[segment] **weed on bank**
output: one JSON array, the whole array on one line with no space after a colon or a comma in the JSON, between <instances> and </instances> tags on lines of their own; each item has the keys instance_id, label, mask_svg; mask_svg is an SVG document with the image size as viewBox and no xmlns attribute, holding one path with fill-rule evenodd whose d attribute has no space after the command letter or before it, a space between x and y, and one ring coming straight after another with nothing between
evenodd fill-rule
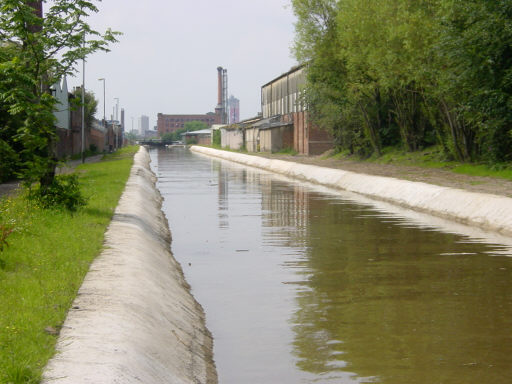
<instances>
[{"instance_id":1,"label":"weed on bank","mask_svg":"<svg viewBox=\"0 0 512 384\"><path fill-rule=\"evenodd\" d=\"M73 212L63 209L45 209L21 196L0 199L0 236L2 248L0 252L0 383L38 383L45 365L54 352L55 343L67 312L93 260L101 251L105 232L127 180L137 147L128 147L108 156L101 162L81 165L76 169L83 194L87 199L87 205Z\"/></svg>"}]
</instances>

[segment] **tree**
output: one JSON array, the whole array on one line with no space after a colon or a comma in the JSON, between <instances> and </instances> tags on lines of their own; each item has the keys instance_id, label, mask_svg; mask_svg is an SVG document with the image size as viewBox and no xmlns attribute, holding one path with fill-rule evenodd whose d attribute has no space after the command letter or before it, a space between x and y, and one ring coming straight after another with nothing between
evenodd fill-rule
<instances>
[{"instance_id":1,"label":"tree","mask_svg":"<svg viewBox=\"0 0 512 384\"><path fill-rule=\"evenodd\" d=\"M130 132L125 132L125 134L124 135L127 140L135 142L138 138L137 134L133 131L128 131Z\"/></svg>"},{"instance_id":2,"label":"tree","mask_svg":"<svg viewBox=\"0 0 512 384\"><path fill-rule=\"evenodd\" d=\"M94 92L85 90L85 124L86 128L90 130L96 114L97 112L98 101L95 97ZM82 102L81 97L82 99L82 92L81 88L77 88L73 91L74 99L74 108L81 108Z\"/></svg>"},{"instance_id":3,"label":"tree","mask_svg":"<svg viewBox=\"0 0 512 384\"><path fill-rule=\"evenodd\" d=\"M65 75L74 73L76 63L96 51L108 51L108 45L116 41L117 32L113 32L109 29L103 34L92 29L85 21L90 12L99 12L93 1L75 0L54 0L42 18L42 1L14 0L2 0L0 8L0 41L11 49L10 56L0 64L0 100L5 106L12 120L18 120L23 123L17 126L14 139L22 145L22 155L24 160L22 175L28 183L40 181L42 190L53 183L57 161L55 150L56 132L54 125L55 119L53 113L56 101L50 92L49 87Z\"/></svg>"},{"instance_id":4,"label":"tree","mask_svg":"<svg viewBox=\"0 0 512 384\"><path fill-rule=\"evenodd\" d=\"M190 132L205 129L207 128L207 124L205 122L197 121L192 121L188 122L185 122L184 127L184 132Z\"/></svg>"},{"instance_id":5,"label":"tree","mask_svg":"<svg viewBox=\"0 0 512 384\"><path fill-rule=\"evenodd\" d=\"M23 150L22 146L13 139L17 131L17 127L22 124L22 119L13 117L9 112L8 105L0 98L0 183L12 179L20 169L20 165L21 159L19 153ZM0 68L2 68L7 61L11 60L12 56L12 47L6 45L4 46L0 45ZM0 79L0 95L3 95L8 89L6 82Z\"/></svg>"},{"instance_id":6,"label":"tree","mask_svg":"<svg viewBox=\"0 0 512 384\"><path fill-rule=\"evenodd\" d=\"M443 0L439 9L439 40L437 53L438 65L438 92L442 103L444 115L452 133L453 144L458 157L469 160L481 157L492 162L512 161L512 5L509 1L489 0Z\"/></svg>"},{"instance_id":7,"label":"tree","mask_svg":"<svg viewBox=\"0 0 512 384\"><path fill-rule=\"evenodd\" d=\"M177 141L181 140L181 135L182 133L195 131L205 129L207 128L207 124L205 122L197 121L191 121L189 122L185 122L184 124L184 128L181 128L173 132L169 132L165 133L161 136L162 140L167 141Z\"/></svg>"}]
</instances>

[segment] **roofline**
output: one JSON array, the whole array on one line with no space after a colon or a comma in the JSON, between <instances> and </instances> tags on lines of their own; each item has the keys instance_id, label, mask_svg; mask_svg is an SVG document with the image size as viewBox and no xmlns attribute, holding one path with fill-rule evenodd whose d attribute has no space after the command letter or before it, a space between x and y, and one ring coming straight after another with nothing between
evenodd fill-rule
<instances>
[{"instance_id":1,"label":"roofline","mask_svg":"<svg viewBox=\"0 0 512 384\"><path fill-rule=\"evenodd\" d=\"M261 88L263 88L273 83L278 80L291 74L292 73L297 71L305 67L306 67L307 64L300 64L298 65L293 67L288 71L275 78L272 80L261 86Z\"/></svg>"}]
</instances>

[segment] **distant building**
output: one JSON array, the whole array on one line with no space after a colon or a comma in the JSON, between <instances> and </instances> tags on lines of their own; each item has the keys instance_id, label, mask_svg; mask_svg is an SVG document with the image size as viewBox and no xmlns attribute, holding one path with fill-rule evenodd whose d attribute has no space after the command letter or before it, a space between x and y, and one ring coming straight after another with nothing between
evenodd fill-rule
<instances>
[{"instance_id":1,"label":"distant building","mask_svg":"<svg viewBox=\"0 0 512 384\"><path fill-rule=\"evenodd\" d=\"M59 81L50 88L53 96L56 98L56 103L54 113L56 119L55 126L58 138L55 149L58 158L63 158L74 155L80 154L82 150L82 108L71 107L81 101L81 96L75 96L68 92L67 80L64 76L61 81ZM105 128L96 119L92 119L91 126L86 128L83 133L84 139L83 148L93 150L103 151L107 149L106 145L107 135ZM81 92L76 92L80 95Z\"/></svg>"},{"instance_id":2,"label":"distant building","mask_svg":"<svg viewBox=\"0 0 512 384\"><path fill-rule=\"evenodd\" d=\"M147 139L158 138L158 132L155 130L147 130L145 133L144 138Z\"/></svg>"},{"instance_id":3,"label":"distant building","mask_svg":"<svg viewBox=\"0 0 512 384\"><path fill-rule=\"evenodd\" d=\"M149 117L144 115L141 115L138 119L138 130L141 136L145 137L145 132L149 130Z\"/></svg>"},{"instance_id":4,"label":"distant building","mask_svg":"<svg viewBox=\"0 0 512 384\"><path fill-rule=\"evenodd\" d=\"M240 101L232 95L231 95L229 99L228 100L229 120L229 124L239 123L240 119Z\"/></svg>"},{"instance_id":5,"label":"distant building","mask_svg":"<svg viewBox=\"0 0 512 384\"><path fill-rule=\"evenodd\" d=\"M171 133L176 131L185 127L185 123L189 122L196 121L204 122L208 128L215 124L216 117L214 113L201 114L193 115L170 115L166 114L158 113L157 118L157 126L158 134L161 136L166 133Z\"/></svg>"},{"instance_id":6,"label":"distant building","mask_svg":"<svg viewBox=\"0 0 512 384\"><path fill-rule=\"evenodd\" d=\"M189 132L184 133L181 135L184 140L186 143L202 145L211 145L211 140L212 130L213 129L209 128L207 129Z\"/></svg>"},{"instance_id":7,"label":"distant building","mask_svg":"<svg viewBox=\"0 0 512 384\"><path fill-rule=\"evenodd\" d=\"M67 79L65 76L63 79L52 86L51 89L52 93L57 101L56 108L54 112L54 116L56 117L56 127L63 129L70 129L70 114L69 95L67 83Z\"/></svg>"}]
</instances>

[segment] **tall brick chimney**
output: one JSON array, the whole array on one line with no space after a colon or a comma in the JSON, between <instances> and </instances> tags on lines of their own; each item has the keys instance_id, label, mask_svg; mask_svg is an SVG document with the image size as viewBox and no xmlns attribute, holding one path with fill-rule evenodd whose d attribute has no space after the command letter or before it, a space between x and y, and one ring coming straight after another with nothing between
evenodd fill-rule
<instances>
[{"instance_id":1,"label":"tall brick chimney","mask_svg":"<svg viewBox=\"0 0 512 384\"><path fill-rule=\"evenodd\" d=\"M217 69L218 73L218 107L221 107L223 103L222 96L222 86L223 82L222 80L223 72L223 68L219 66Z\"/></svg>"}]
</instances>

